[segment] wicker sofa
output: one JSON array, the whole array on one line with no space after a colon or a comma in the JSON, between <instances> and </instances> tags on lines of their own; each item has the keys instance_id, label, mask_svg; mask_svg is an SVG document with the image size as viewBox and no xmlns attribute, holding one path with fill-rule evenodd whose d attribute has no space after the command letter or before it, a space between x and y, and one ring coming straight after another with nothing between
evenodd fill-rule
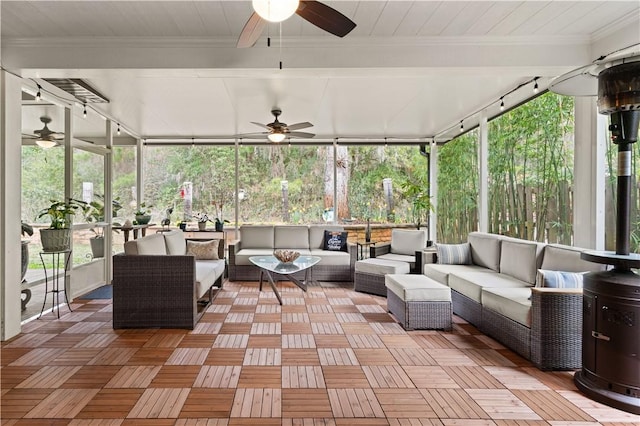
<instances>
[{"instance_id":1,"label":"wicker sofa","mask_svg":"<svg viewBox=\"0 0 640 426\"><path fill-rule=\"evenodd\" d=\"M209 248L215 252L203 257L217 257L219 259L198 260L192 255L188 254L187 242L182 231L174 231L166 233L158 233L124 243L126 252L113 256L113 325L114 329L125 328L193 328L221 287L225 269L224 248L224 240L219 240L216 255L215 244Z\"/></svg>"},{"instance_id":2,"label":"wicker sofa","mask_svg":"<svg viewBox=\"0 0 640 426\"><path fill-rule=\"evenodd\" d=\"M581 260L580 255L583 249L555 244L544 244L486 233L474 232L468 235L471 264L425 264L423 273L427 276L452 288L453 312L475 325L482 331L533 362L538 368L552 370L576 369L581 367L582 327L582 288L548 288L535 286L542 283L541 275L548 271L581 272L601 270L604 266Z\"/></svg>"},{"instance_id":3,"label":"wicker sofa","mask_svg":"<svg viewBox=\"0 0 640 426\"><path fill-rule=\"evenodd\" d=\"M254 281L259 279L259 268L249 261L250 256L271 255L275 249L289 249L298 251L303 255L319 256L322 260L312 268L313 279L321 281L353 281L353 273L356 260L356 246L352 244L347 245L348 252L323 250L324 230L344 232L344 228L339 226L311 225L244 225L239 228L240 238L229 244L229 279L233 281L240 280Z\"/></svg>"}]
</instances>

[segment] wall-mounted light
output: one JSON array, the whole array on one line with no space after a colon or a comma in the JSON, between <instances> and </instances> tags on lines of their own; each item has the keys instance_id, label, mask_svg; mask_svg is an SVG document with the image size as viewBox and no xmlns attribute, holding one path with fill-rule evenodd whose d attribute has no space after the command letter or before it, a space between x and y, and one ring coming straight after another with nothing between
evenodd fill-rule
<instances>
[{"instance_id":1,"label":"wall-mounted light","mask_svg":"<svg viewBox=\"0 0 640 426\"><path fill-rule=\"evenodd\" d=\"M84 102L83 107L83 118L86 118L87 116L86 102L85 104Z\"/></svg>"},{"instance_id":2,"label":"wall-mounted light","mask_svg":"<svg viewBox=\"0 0 640 426\"><path fill-rule=\"evenodd\" d=\"M534 85L533 92L535 94L537 94L539 90L538 82L537 81L537 77L534 81Z\"/></svg>"},{"instance_id":3,"label":"wall-mounted light","mask_svg":"<svg viewBox=\"0 0 640 426\"><path fill-rule=\"evenodd\" d=\"M299 6L299 0L252 0L252 4L255 11L261 18L271 22L280 22L285 20L295 13Z\"/></svg>"},{"instance_id":4,"label":"wall-mounted light","mask_svg":"<svg viewBox=\"0 0 640 426\"><path fill-rule=\"evenodd\" d=\"M460 132L463 132L464 130L463 120L461 120L460 123Z\"/></svg>"},{"instance_id":5,"label":"wall-mounted light","mask_svg":"<svg viewBox=\"0 0 640 426\"><path fill-rule=\"evenodd\" d=\"M118 122L117 127L117 135L119 136L121 134L120 125Z\"/></svg>"},{"instance_id":6,"label":"wall-mounted light","mask_svg":"<svg viewBox=\"0 0 640 426\"><path fill-rule=\"evenodd\" d=\"M502 97L500 99L501 103L500 104L500 110L503 111L504 111L505 107L504 101Z\"/></svg>"}]
</instances>

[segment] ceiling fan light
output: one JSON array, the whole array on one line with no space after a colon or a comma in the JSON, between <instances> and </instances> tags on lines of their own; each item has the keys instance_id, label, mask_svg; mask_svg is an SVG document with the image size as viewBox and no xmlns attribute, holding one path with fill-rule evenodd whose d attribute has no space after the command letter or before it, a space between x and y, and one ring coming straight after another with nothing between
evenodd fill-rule
<instances>
[{"instance_id":1,"label":"ceiling fan light","mask_svg":"<svg viewBox=\"0 0 640 426\"><path fill-rule=\"evenodd\" d=\"M270 141L274 143L279 143L283 141L286 137L287 136L283 133L269 133L267 137L269 140Z\"/></svg>"},{"instance_id":2,"label":"ceiling fan light","mask_svg":"<svg viewBox=\"0 0 640 426\"><path fill-rule=\"evenodd\" d=\"M255 11L261 18L271 22L282 22L294 14L298 8L299 4L299 0L252 0L252 4Z\"/></svg>"},{"instance_id":3,"label":"ceiling fan light","mask_svg":"<svg viewBox=\"0 0 640 426\"><path fill-rule=\"evenodd\" d=\"M58 145L58 142L54 140L50 139L44 139L40 138L35 141L37 145L44 149L47 149L52 148Z\"/></svg>"}]
</instances>

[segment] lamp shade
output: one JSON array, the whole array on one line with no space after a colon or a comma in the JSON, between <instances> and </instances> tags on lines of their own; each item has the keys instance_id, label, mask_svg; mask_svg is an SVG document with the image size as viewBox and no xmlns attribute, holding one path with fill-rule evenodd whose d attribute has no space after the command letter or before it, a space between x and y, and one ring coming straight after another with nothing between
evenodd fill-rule
<instances>
[{"instance_id":1,"label":"lamp shade","mask_svg":"<svg viewBox=\"0 0 640 426\"><path fill-rule=\"evenodd\" d=\"M47 149L52 148L58 145L58 142L54 140L46 138L40 138L35 140L36 144L44 149Z\"/></svg>"},{"instance_id":2,"label":"lamp shade","mask_svg":"<svg viewBox=\"0 0 640 426\"><path fill-rule=\"evenodd\" d=\"M277 143L282 142L285 138L286 137L284 133L271 133L266 137L272 142Z\"/></svg>"},{"instance_id":3,"label":"lamp shade","mask_svg":"<svg viewBox=\"0 0 640 426\"><path fill-rule=\"evenodd\" d=\"M299 5L299 0L252 0L252 4L255 11L261 18L271 22L282 22L294 14Z\"/></svg>"}]
</instances>

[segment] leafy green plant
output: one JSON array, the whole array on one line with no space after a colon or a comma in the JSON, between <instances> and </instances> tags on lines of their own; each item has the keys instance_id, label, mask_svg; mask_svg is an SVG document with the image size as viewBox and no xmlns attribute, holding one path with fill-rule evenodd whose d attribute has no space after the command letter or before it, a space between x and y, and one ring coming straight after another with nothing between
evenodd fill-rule
<instances>
[{"instance_id":1,"label":"leafy green plant","mask_svg":"<svg viewBox=\"0 0 640 426\"><path fill-rule=\"evenodd\" d=\"M43 218L41 217L49 216L50 220L50 229L69 229L72 222L71 216L79 212L86 212L89 207L87 203L70 198L68 201L61 201L52 199L50 200L51 204L50 206L40 211L36 219Z\"/></svg>"},{"instance_id":2,"label":"leafy green plant","mask_svg":"<svg viewBox=\"0 0 640 426\"><path fill-rule=\"evenodd\" d=\"M400 185L403 191L403 197L411 203L412 209L412 217L419 230L422 224L427 223L428 217L427 217L432 208L431 198L428 192L428 187L425 183L418 180L407 180Z\"/></svg>"},{"instance_id":3,"label":"leafy green plant","mask_svg":"<svg viewBox=\"0 0 640 426\"><path fill-rule=\"evenodd\" d=\"M133 213L137 216L142 216L150 214L150 210L153 206L152 205L148 205L144 202L142 202L138 207L138 209Z\"/></svg>"},{"instance_id":4,"label":"leafy green plant","mask_svg":"<svg viewBox=\"0 0 640 426\"><path fill-rule=\"evenodd\" d=\"M96 199L90 202L85 210L85 218L88 223L95 223L104 222L105 216L104 196L96 193ZM112 200L112 217L116 217L119 210L123 208L120 202L117 198ZM98 227L90 229L95 233L97 237L102 237L105 229ZM114 222L114 226L120 226L120 223Z\"/></svg>"}]
</instances>

